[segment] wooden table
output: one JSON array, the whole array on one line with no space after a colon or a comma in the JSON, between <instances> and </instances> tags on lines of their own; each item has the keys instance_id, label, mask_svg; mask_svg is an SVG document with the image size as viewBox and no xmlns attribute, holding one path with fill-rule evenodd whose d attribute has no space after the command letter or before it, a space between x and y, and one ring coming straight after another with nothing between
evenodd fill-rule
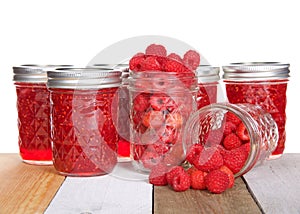
<instances>
[{"instance_id":1,"label":"wooden table","mask_svg":"<svg viewBox=\"0 0 300 214\"><path fill-rule=\"evenodd\" d=\"M120 164L111 175L84 178L66 177L57 174L52 166L34 166L22 163L17 154L0 154L0 213L53 213L57 214L62 213L94 214L99 213L167 213L260 213L300 213L300 174L299 170L300 154L285 154L280 159L268 161L263 165L253 169L242 178L237 179L234 187L222 194L211 194L206 191L189 190L181 193L172 191L166 186L153 188L145 179L146 175L130 174L130 164L126 163Z\"/></svg>"}]
</instances>

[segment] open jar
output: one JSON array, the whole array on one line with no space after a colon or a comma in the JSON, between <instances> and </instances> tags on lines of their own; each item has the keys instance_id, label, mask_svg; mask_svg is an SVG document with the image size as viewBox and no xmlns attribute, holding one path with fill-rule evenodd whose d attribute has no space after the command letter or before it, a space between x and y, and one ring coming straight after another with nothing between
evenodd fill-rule
<instances>
[{"instance_id":1,"label":"open jar","mask_svg":"<svg viewBox=\"0 0 300 214\"><path fill-rule=\"evenodd\" d=\"M59 173L63 175L74 176L92 176L105 174L112 171L117 162L117 152L118 134L116 129L118 106L118 100L117 91L121 83L121 72L108 69L86 68L71 68L69 69L57 69L48 73L48 87L50 91L51 111L51 135L53 147L53 162L54 166Z\"/></svg>"},{"instance_id":2,"label":"open jar","mask_svg":"<svg viewBox=\"0 0 300 214\"><path fill-rule=\"evenodd\" d=\"M212 157L219 155L219 168L223 165L227 166L237 177L243 175L256 165L263 163L264 160L268 159L277 146L278 136L278 131L277 126L271 115L258 105L248 104L215 103L204 107L192 114L186 124L185 133L183 140L184 144L184 150L188 160L194 154L196 147L199 156L193 164L199 168L208 168L207 164ZM232 138L227 141L226 139Z\"/></svg>"},{"instance_id":3,"label":"open jar","mask_svg":"<svg viewBox=\"0 0 300 214\"><path fill-rule=\"evenodd\" d=\"M286 104L287 100L286 93L289 74L289 64L285 64L273 62L252 62L248 63L233 63L227 66L223 66L224 73L223 77L225 84L228 101L231 103L249 103L259 105L264 109L271 114L273 118L276 122L278 127L279 135L278 145L272 154L272 158L280 157L284 151L286 136L285 126L286 120Z\"/></svg>"},{"instance_id":4,"label":"open jar","mask_svg":"<svg viewBox=\"0 0 300 214\"><path fill-rule=\"evenodd\" d=\"M130 135L131 149L131 156L133 165L137 171L149 172L156 164L164 162L168 165L178 165L182 159L183 154L182 145L182 138L186 122L192 112L196 111L197 82L194 73L181 73L153 71L148 71L144 72L131 72L129 80L130 107L131 125Z\"/></svg>"}]
</instances>

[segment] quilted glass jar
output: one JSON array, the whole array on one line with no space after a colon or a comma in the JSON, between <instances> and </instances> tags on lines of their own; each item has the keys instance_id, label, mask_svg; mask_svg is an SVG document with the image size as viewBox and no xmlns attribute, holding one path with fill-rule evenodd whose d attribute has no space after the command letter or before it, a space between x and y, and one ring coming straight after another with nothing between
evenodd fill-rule
<instances>
[{"instance_id":1,"label":"quilted glass jar","mask_svg":"<svg viewBox=\"0 0 300 214\"><path fill-rule=\"evenodd\" d=\"M92 176L106 174L112 171L117 162L117 152L118 134L116 129L116 125L118 108L118 100L117 91L121 83L121 72L108 69L86 68L74 68L70 69L58 69L48 73L48 87L50 91L51 117L51 135L53 147L53 162L54 166L59 173L63 175L74 176Z\"/></svg>"}]
</instances>

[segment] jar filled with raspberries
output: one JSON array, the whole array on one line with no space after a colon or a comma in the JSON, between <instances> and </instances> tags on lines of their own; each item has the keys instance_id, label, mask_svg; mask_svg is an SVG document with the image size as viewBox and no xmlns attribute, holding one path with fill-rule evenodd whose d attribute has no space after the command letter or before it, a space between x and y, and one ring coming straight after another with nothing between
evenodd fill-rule
<instances>
[{"instance_id":1,"label":"jar filled with raspberries","mask_svg":"<svg viewBox=\"0 0 300 214\"><path fill-rule=\"evenodd\" d=\"M197 104L198 109L210 104L215 103L219 100L217 100L219 83L218 81L220 80L219 74L220 70L219 67L214 67L207 65L202 65L197 68L196 72L198 83Z\"/></svg>"},{"instance_id":2,"label":"jar filled with raspberries","mask_svg":"<svg viewBox=\"0 0 300 214\"><path fill-rule=\"evenodd\" d=\"M130 135L132 164L137 171L148 172L157 165L163 163L167 165L177 165L183 161L184 157L182 140L186 122L189 117L197 108L196 100L197 90L197 81L195 71L200 62L200 55L195 51L191 50L186 52L182 58L178 55L174 53L167 55L166 49L161 45L152 44L146 48L145 53L139 53L132 57L129 64L130 68L129 88L130 98L131 133Z\"/></svg>"},{"instance_id":3,"label":"jar filled with raspberries","mask_svg":"<svg viewBox=\"0 0 300 214\"><path fill-rule=\"evenodd\" d=\"M216 103L204 107L193 113L186 123L183 141L184 142L185 161L177 166L171 166L161 163L152 168L149 177L149 183L159 186L167 185L175 191L181 192L190 189L206 191L215 194L219 194L233 187L235 182L235 178L244 174L254 167L270 157L271 153L276 148L278 139L278 131L277 126L271 115L259 106L251 104L240 104Z\"/></svg>"}]
</instances>

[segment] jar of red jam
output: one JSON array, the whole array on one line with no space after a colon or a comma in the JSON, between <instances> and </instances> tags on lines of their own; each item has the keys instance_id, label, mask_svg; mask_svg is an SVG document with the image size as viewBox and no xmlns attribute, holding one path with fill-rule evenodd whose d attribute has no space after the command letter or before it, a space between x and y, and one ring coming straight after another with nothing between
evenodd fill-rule
<instances>
[{"instance_id":1,"label":"jar of red jam","mask_svg":"<svg viewBox=\"0 0 300 214\"><path fill-rule=\"evenodd\" d=\"M118 162L124 162L131 161L130 154L130 145L129 141L130 137L130 126L129 103L129 94L128 87L129 69L129 65L127 64L94 64L94 65L90 67L106 68L113 69L113 70L122 72L122 83L118 90L119 102L118 122L117 129L119 135L118 150Z\"/></svg>"},{"instance_id":2,"label":"jar of red jam","mask_svg":"<svg viewBox=\"0 0 300 214\"><path fill-rule=\"evenodd\" d=\"M148 172L156 165L160 163L164 163L168 165L178 165L183 158L182 141L182 137L186 122L192 112L196 111L197 81L194 73L180 73L172 72L146 71L144 72L130 72L129 84L130 104L131 130L130 138L131 146L131 156L133 165L136 170L142 172Z\"/></svg>"},{"instance_id":3,"label":"jar of red jam","mask_svg":"<svg viewBox=\"0 0 300 214\"><path fill-rule=\"evenodd\" d=\"M46 86L47 78L46 70L51 68L69 66L71 65L42 65L29 64L16 67L13 67L14 76L13 80L16 87L17 99L18 122L19 136L18 141L21 159L26 163L38 165L48 165L52 164L52 155L50 135L50 119L49 114L50 110L49 97L49 93Z\"/></svg>"},{"instance_id":4,"label":"jar of red jam","mask_svg":"<svg viewBox=\"0 0 300 214\"><path fill-rule=\"evenodd\" d=\"M75 176L93 176L106 174L112 171L117 162L117 151L118 135L115 124L117 120L118 104L118 100L117 91L121 83L121 72L102 68L72 68L68 69L58 69L48 73L48 87L50 91L51 113L51 134L53 149L53 163L56 170L62 175Z\"/></svg>"},{"instance_id":5,"label":"jar of red jam","mask_svg":"<svg viewBox=\"0 0 300 214\"><path fill-rule=\"evenodd\" d=\"M218 92L219 83L218 81L220 80L219 73L220 69L218 67L214 67L207 65L202 65L197 68L196 73L198 81L198 82L197 105L198 109L210 104L215 103L217 102L217 98Z\"/></svg>"},{"instance_id":6,"label":"jar of red jam","mask_svg":"<svg viewBox=\"0 0 300 214\"><path fill-rule=\"evenodd\" d=\"M225 166L231 170L236 177L243 175L255 166L261 164L270 157L272 153L276 148L278 140L278 131L277 124L269 113L260 106L246 103L242 104L216 103L204 107L192 114L187 123L183 142L185 147L186 159L197 168L206 171L213 170Z\"/></svg>"},{"instance_id":7,"label":"jar of red jam","mask_svg":"<svg viewBox=\"0 0 300 214\"><path fill-rule=\"evenodd\" d=\"M272 62L253 62L251 63L233 63L227 66L223 66L224 76L223 76L226 87L227 98L230 103L249 103L259 105L272 115L277 124L279 133L279 138L277 147L273 152L271 158L280 157L284 151L286 136L285 126L286 120L286 104L287 100L286 95L287 85L289 74L289 64L285 64Z\"/></svg>"}]
</instances>

